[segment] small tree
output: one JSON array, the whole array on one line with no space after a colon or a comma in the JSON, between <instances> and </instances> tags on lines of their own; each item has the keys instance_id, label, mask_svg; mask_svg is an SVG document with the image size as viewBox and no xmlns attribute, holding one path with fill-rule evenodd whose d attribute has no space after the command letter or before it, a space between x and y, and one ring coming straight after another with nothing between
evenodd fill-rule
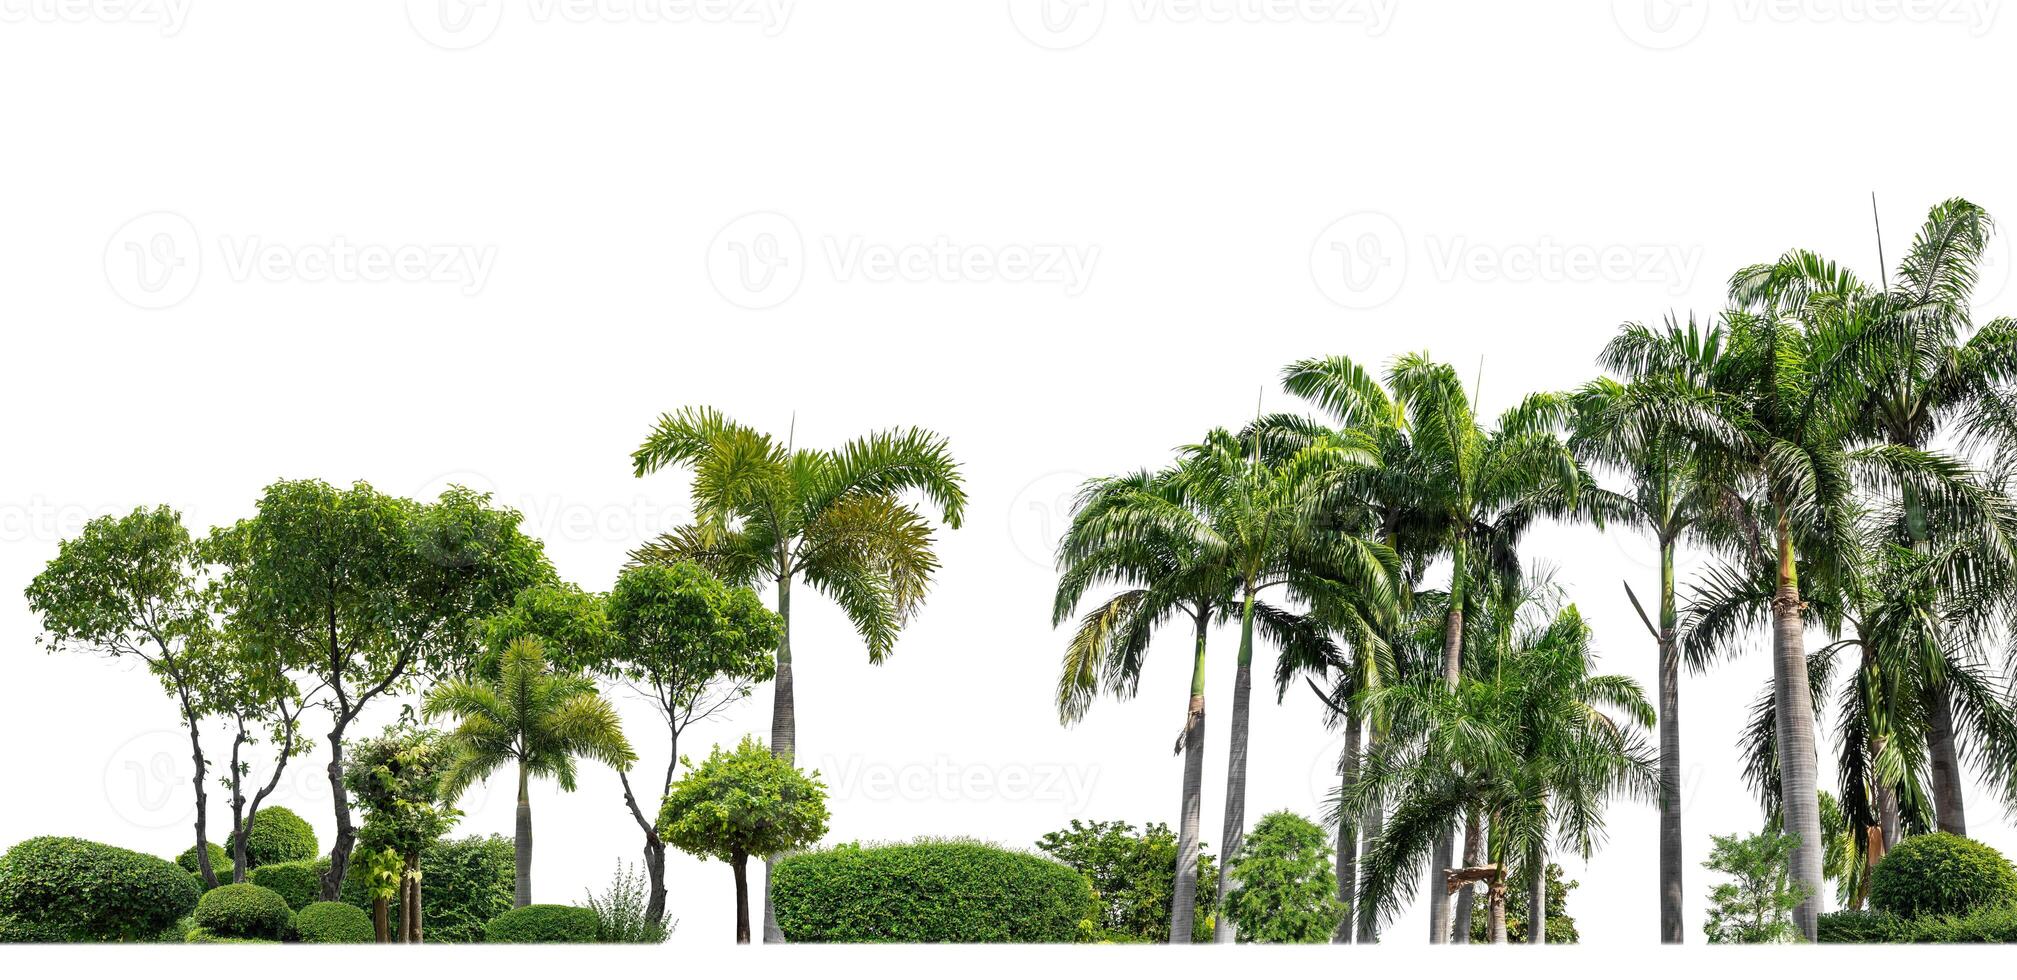
<instances>
[{"instance_id":1,"label":"small tree","mask_svg":"<svg viewBox=\"0 0 2017 980\"><path fill-rule=\"evenodd\" d=\"M265 800L277 789L291 759L312 750L315 742L301 731L302 716L323 690L319 683L304 691L280 660L274 647L226 637L224 641L208 645L201 658L199 689L208 713L230 721L232 738L229 763L222 783L230 796L232 881L244 883L251 863L248 850L253 828ZM263 742L272 746L272 767L265 781L247 791L252 769L246 750Z\"/></svg>"},{"instance_id":2,"label":"small tree","mask_svg":"<svg viewBox=\"0 0 2017 980\"><path fill-rule=\"evenodd\" d=\"M1563 869L1559 864L1549 863L1546 867L1545 890L1545 928L1544 939L1547 944L1576 944L1580 939L1574 918L1567 913L1567 893L1581 885L1576 881L1565 881ZM1530 879L1528 868L1516 872L1506 899L1507 941L1516 944L1530 943ZM1490 943L1489 899L1481 895L1474 906L1471 939L1473 943Z\"/></svg>"},{"instance_id":3,"label":"small tree","mask_svg":"<svg viewBox=\"0 0 2017 980\"><path fill-rule=\"evenodd\" d=\"M438 732L394 725L375 738L352 744L347 754L345 784L366 812L357 840L372 853L367 879L374 900L373 917L378 942L390 942L388 901L397 896L400 906L399 942L422 942L421 853L449 830L461 814L446 797L444 783L453 761L447 742Z\"/></svg>"},{"instance_id":4,"label":"small tree","mask_svg":"<svg viewBox=\"0 0 2017 980\"><path fill-rule=\"evenodd\" d=\"M1332 849L1323 828L1289 811L1277 811L1262 818L1245 838L1239 856L1229 864L1228 873L1238 885L1227 894L1223 913L1232 919L1239 942L1328 943L1346 911L1338 901Z\"/></svg>"},{"instance_id":5,"label":"small tree","mask_svg":"<svg viewBox=\"0 0 2017 980\"><path fill-rule=\"evenodd\" d=\"M1801 939L1791 914L1806 898L1806 890L1793 881L1790 864L1799 837L1768 831L1749 836L1714 836L1711 858L1702 866L1736 879L1716 884L1709 893L1710 906L1704 928L1709 943L1728 944L1785 943Z\"/></svg>"},{"instance_id":6,"label":"small tree","mask_svg":"<svg viewBox=\"0 0 2017 980\"><path fill-rule=\"evenodd\" d=\"M1169 942L1177 873L1178 837L1166 824L1152 823L1138 833L1132 825L1121 821L1084 823L1074 818L1068 828L1044 834L1035 846L1086 876L1099 902L1098 938L1103 942ZM1197 943L1210 943L1215 921L1216 872L1211 856L1202 853L1201 843L1197 867L1196 910L1190 940Z\"/></svg>"},{"instance_id":7,"label":"small tree","mask_svg":"<svg viewBox=\"0 0 2017 980\"><path fill-rule=\"evenodd\" d=\"M742 945L751 941L747 868L749 857L767 858L813 845L826 833L828 816L824 787L816 772L805 775L784 759L773 756L763 743L746 735L734 752L725 752L717 745L705 761L682 777L663 801L657 826L665 840L685 852L726 861L733 869L736 907L736 942Z\"/></svg>"}]
</instances>

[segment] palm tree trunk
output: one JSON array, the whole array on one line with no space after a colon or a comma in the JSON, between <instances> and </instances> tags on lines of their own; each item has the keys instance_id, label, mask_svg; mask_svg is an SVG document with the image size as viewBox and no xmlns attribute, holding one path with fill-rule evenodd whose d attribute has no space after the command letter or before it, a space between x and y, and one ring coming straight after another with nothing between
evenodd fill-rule
<instances>
[{"instance_id":1,"label":"palm tree trunk","mask_svg":"<svg viewBox=\"0 0 2017 980\"><path fill-rule=\"evenodd\" d=\"M1964 836L1968 835L1964 798L1964 777L1958 754L1950 693L1942 684L1929 692L1927 706L1930 730L1928 741L1937 825L1938 831Z\"/></svg>"},{"instance_id":2,"label":"palm tree trunk","mask_svg":"<svg viewBox=\"0 0 2017 980\"><path fill-rule=\"evenodd\" d=\"M1367 906L1355 909L1357 921L1356 940L1357 944L1377 944L1379 940L1378 909ZM1368 843L1374 840L1382 834L1384 823L1384 811L1375 806L1372 811L1363 815L1365 825L1360 837ZM1370 756L1377 751L1379 738L1376 731L1369 722L1365 736L1365 754Z\"/></svg>"},{"instance_id":3,"label":"palm tree trunk","mask_svg":"<svg viewBox=\"0 0 2017 980\"><path fill-rule=\"evenodd\" d=\"M1454 841L1452 831L1446 830L1439 834L1432 849L1427 888L1430 901L1429 916L1430 944L1447 944L1451 937L1450 921L1451 905L1447 889L1447 870L1454 862Z\"/></svg>"},{"instance_id":4,"label":"palm tree trunk","mask_svg":"<svg viewBox=\"0 0 2017 980\"><path fill-rule=\"evenodd\" d=\"M1183 738L1184 761L1182 779L1178 849L1169 939L1172 944L1191 943L1195 925L1196 897L1201 834L1201 796L1205 740L1205 668L1209 621L1201 612L1197 617L1193 673Z\"/></svg>"},{"instance_id":5,"label":"palm tree trunk","mask_svg":"<svg viewBox=\"0 0 2017 980\"><path fill-rule=\"evenodd\" d=\"M1778 521L1777 538L1779 563L1777 589L1772 603L1774 622L1774 682L1776 726L1781 774L1781 811L1784 828L1799 838L1791 858L1791 879L1805 890L1807 898L1794 910L1794 923L1806 941L1815 942L1819 907L1823 892L1822 857L1823 844L1819 819L1815 719L1805 655L1803 609L1789 523L1783 512Z\"/></svg>"},{"instance_id":6,"label":"palm tree trunk","mask_svg":"<svg viewBox=\"0 0 2017 980\"><path fill-rule=\"evenodd\" d=\"M1336 855L1337 897L1345 912L1333 936L1333 943L1348 944L1353 943L1356 921L1356 882L1358 858L1358 839L1356 819L1341 806L1338 821ZM1341 764L1341 791L1348 798L1355 785L1358 773L1362 722L1355 708L1347 714L1345 729L1345 742Z\"/></svg>"},{"instance_id":7,"label":"palm tree trunk","mask_svg":"<svg viewBox=\"0 0 2017 980\"><path fill-rule=\"evenodd\" d=\"M1493 944L1507 944L1507 886L1503 870L1488 884L1488 941Z\"/></svg>"},{"instance_id":8,"label":"palm tree trunk","mask_svg":"<svg viewBox=\"0 0 2017 980\"><path fill-rule=\"evenodd\" d=\"M736 943L740 945L748 945L751 939L751 923L749 905L749 890L747 880L747 857L739 855L732 859L736 907Z\"/></svg>"},{"instance_id":9,"label":"palm tree trunk","mask_svg":"<svg viewBox=\"0 0 2017 980\"><path fill-rule=\"evenodd\" d=\"M1464 543L1460 535L1453 541L1451 549L1453 563L1446 624L1442 667L1445 685L1454 691L1461 675L1461 652L1464 623L1463 607L1467 570ZM1433 850L1428 889L1432 903L1430 910L1430 942L1434 945L1451 941L1450 899L1447 887L1447 870L1453 864L1454 850L1453 830L1446 830L1439 835Z\"/></svg>"},{"instance_id":10,"label":"palm tree trunk","mask_svg":"<svg viewBox=\"0 0 2017 980\"><path fill-rule=\"evenodd\" d=\"M1528 891L1528 944L1545 945L1547 913L1546 906L1547 868L1545 845L1537 838L1529 844L1528 865L1529 872Z\"/></svg>"},{"instance_id":11,"label":"palm tree trunk","mask_svg":"<svg viewBox=\"0 0 2017 980\"><path fill-rule=\"evenodd\" d=\"M777 613L782 622L775 660L773 715L771 729L771 749L774 756L790 761L795 761L795 691L791 658L790 631L791 587L794 573L787 560L781 560L777 583ZM764 858L765 876L763 891L763 943L783 943L785 939L776 921L770 890L774 856Z\"/></svg>"},{"instance_id":12,"label":"palm tree trunk","mask_svg":"<svg viewBox=\"0 0 2017 980\"><path fill-rule=\"evenodd\" d=\"M515 835L515 858L516 870L514 907L524 907L531 904L533 841L532 820L528 789L528 774L522 762L519 769Z\"/></svg>"},{"instance_id":13,"label":"palm tree trunk","mask_svg":"<svg viewBox=\"0 0 2017 980\"><path fill-rule=\"evenodd\" d=\"M1450 942L1454 944L1466 944L1470 943L1475 901L1475 885L1466 882L1458 893ZM1463 868L1480 867L1484 862L1484 842L1478 815L1473 809L1466 817L1463 857Z\"/></svg>"},{"instance_id":14,"label":"palm tree trunk","mask_svg":"<svg viewBox=\"0 0 2017 980\"><path fill-rule=\"evenodd\" d=\"M1253 645L1254 595L1249 591L1244 599L1241 636L1232 709L1231 738L1228 760L1227 797L1222 828L1222 865L1217 884L1217 908L1221 910L1215 919L1214 943L1230 943L1236 939L1232 919L1223 913L1242 841L1248 748L1251 665Z\"/></svg>"},{"instance_id":15,"label":"palm tree trunk","mask_svg":"<svg viewBox=\"0 0 2017 980\"><path fill-rule=\"evenodd\" d=\"M1683 860L1680 741L1678 711L1678 676L1680 661L1676 599L1675 542L1664 536L1661 542L1661 584L1658 643L1659 647L1658 706L1659 740L1659 782L1660 942L1677 945L1684 941L1683 902ZM1545 920L1545 914L1534 913L1536 921Z\"/></svg>"}]
</instances>

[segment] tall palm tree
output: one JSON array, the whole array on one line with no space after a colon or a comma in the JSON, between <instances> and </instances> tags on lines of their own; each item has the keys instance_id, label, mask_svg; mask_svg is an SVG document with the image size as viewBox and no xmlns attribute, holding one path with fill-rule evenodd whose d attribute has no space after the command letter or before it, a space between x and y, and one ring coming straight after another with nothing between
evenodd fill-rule
<instances>
[{"instance_id":1,"label":"tall palm tree","mask_svg":"<svg viewBox=\"0 0 2017 980\"><path fill-rule=\"evenodd\" d=\"M1169 941L1178 945L1192 942L1201 834L1201 797L1205 740L1205 666L1209 630L1231 610L1232 580L1220 557L1154 514L1185 506L1173 473L1166 471L1090 480L1081 490L1072 521L1057 551L1061 577L1053 607L1054 626L1071 616L1090 589L1111 584L1122 589L1084 614L1066 649L1056 693L1061 722L1078 722L1101 691L1125 700L1137 692L1144 659L1156 630L1173 619L1189 622L1194 639L1188 705L1175 750L1184 755L1177 856Z\"/></svg>"},{"instance_id":2,"label":"tall palm tree","mask_svg":"<svg viewBox=\"0 0 2017 980\"><path fill-rule=\"evenodd\" d=\"M903 497L910 492L922 494L949 528L960 526L966 499L962 476L942 436L917 428L879 431L850 441L837 450L793 449L710 408L687 408L664 416L632 457L637 477L672 466L692 467L695 521L631 552L637 563L695 562L732 585L750 585L763 578L776 584L776 611L784 624L777 650L770 746L774 754L789 761L796 756L795 689L790 637L792 587L801 580L839 604L866 645L870 662L879 664L892 650L903 624L920 609L937 565L930 521ZM769 899L768 860L765 889L765 942L783 942Z\"/></svg>"},{"instance_id":3,"label":"tall palm tree","mask_svg":"<svg viewBox=\"0 0 2017 980\"><path fill-rule=\"evenodd\" d=\"M533 840L529 787L532 777L554 777L565 792L576 788L576 757L584 757L625 771L637 758L623 734L615 708L599 694L593 681L583 676L550 672L541 642L532 636L511 640L501 657L497 682L491 685L469 680L450 680L430 690L424 701L426 717L453 716L460 722L446 737L453 756L443 783L443 794L451 800L507 763L516 764L517 778L515 907L530 905Z\"/></svg>"}]
</instances>

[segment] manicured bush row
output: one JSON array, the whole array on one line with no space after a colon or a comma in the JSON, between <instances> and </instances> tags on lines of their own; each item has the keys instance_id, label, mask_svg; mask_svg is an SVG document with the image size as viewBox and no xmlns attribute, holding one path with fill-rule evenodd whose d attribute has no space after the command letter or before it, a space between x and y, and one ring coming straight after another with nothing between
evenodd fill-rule
<instances>
[{"instance_id":1,"label":"manicured bush row","mask_svg":"<svg viewBox=\"0 0 2017 980\"><path fill-rule=\"evenodd\" d=\"M1981 843L1954 834L1936 833L1905 838L1883 858L1871 875L1870 902L1875 909L1908 919L1930 916L1963 916L1982 910L2017 904L2017 871L1999 852Z\"/></svg>"},{"instance_id":2,"label":"manicured bush row","mask_svg":"<svg viewBox=\"0 0 2017 980\"><path fill-rule=\"evenodd\" d=\"M487 925L484 938L489 943L593 943L597 940L599 921L593 910L572 906L534 904L511 910L494 919Z\"/></svg>"},{"instance_id":3,"label":"manicured bush row","mask_svg":"<svg viewBox=\"0 0 2017 980\"><path fill-rule=\"evenodd\" d=\"M423 900L423 938L426 943L483 943L488 922L512 908L515 886L515 855L512 840L497 834L440 841L423 851L421 861ZM353 861L342 887L342 900L369 912L371 904L363 884L361 866ZM397 903L390 908L390 924L396 935L400 920Z\"/></svg>"},{"instance_id":4,"label":"manicured bush row","mask_svg":"<svg viewBox=\"0 0 2017 980\"><path fill-rule=\"evenodd\" d=\"M281 862L254 867L247 874L248 882L274 891L280 894L291 909L299 910L319 900L321 892L321 878L330 865L328 859L324 857L310 860Z\"/></svg>"},{"instance_id":5,"label":"manicured bush row","mask_svg":"<svg viewBox=\"0 0 2017 980\"><path fill-rule=\"evenodd\" d=\"M249 883L222 885L204 894L196 907L195 916L196 926L218 937L227 938L280 940L284 937L292 921L292 912L283 897L273 890Z\"/></svg>"},{"instance_id":6,"label":"manicured bush row","mask_svg":"<svg viewBox=\"0 0 2017 980\"><path fill-rule=\"evenodd\" d=\"M981 842L961 840L921 840L913 843L868 847L853 845L789 856L774 864L771 895L779 926L789 940L797 942L993 942L1058 943L1075 941L1094 914L1094 896L1085 876L1063 863Z\"/></svg>"},{"instance_id":7,"label":"manicured bush row","mask_svg":"<svg viewBox=\"0 0 2017 980\"><path fill-rule=\"evenodd\" d=\"M2017 907L2006 906L1979 910L1963 916L1932 916L1910 919L1882 912L1837 912L1822 915L1819 920L1818 941L1822 943L2017 943Z\"/></svg>"},{"instance_id":8,"label":"manicured bush row","mask_svg":"<svg viewBox=\"0 0 2017 980\"><path fill-rule=\"evenodd\" d=\"M354 906L344 902L314 902L296 912L293 921L293 931L297 939L303 943L338 944L370 943L375 941L375 931L369 914Z\"/></svg>"},{"instance_id":9,"label":"manicured bush row","mask_svg":"<svg viewBox=\"0 0 2017 980\"><path fill-rule=\"evenodd\" d=\"M0 857L0 919L12 922L7 931L14 935L46 937L27 941L111 942L155 940L196 907L200 891L190 876L170 861L126 849L73 838L39 837L20 842Z\"/></svg>"}]
</instances>

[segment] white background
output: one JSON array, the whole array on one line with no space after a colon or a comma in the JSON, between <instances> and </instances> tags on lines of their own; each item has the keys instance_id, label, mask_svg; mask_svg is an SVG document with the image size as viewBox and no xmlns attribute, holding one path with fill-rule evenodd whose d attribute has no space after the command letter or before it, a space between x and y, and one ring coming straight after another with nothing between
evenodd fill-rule
<instances>
[{"instance_id":1,"label":"white background","mask_svg":"<svg viewBox=\"0 0 2017 980\"><path fill-rule=\"evenodd\" d=\"M925 612L879 669L824 599L797 604L799 752L834 788L832 842L966 834L1022 847L1072 818L1175 821L1188 637L1167 637L1132 703L1100 702L1076 729L1057 725L1051 695L1064 634L1050 627L1048 554L1077 479L1166 461L1173 447L1254 411L1297 407L1274 383L1290 359L1343 352L1372 365L1421 349L1480 376L1486 407L1590 378L1594 353L1620 321L1716 307L1728 272L1799 244L1876 275L1869 193L1876 191L1893 260L1930 204L1960 194L2017 221L2005 112L2013 27L1989 5L1606 3L1159 4L1141 0L697 7L677 3L259 4L0 0L0 317L7 349L0 395L0 738L9 793L0 841L67 833L170 855L188 845L186 764L171 702L135 667L40 652L21 589L84 519L165 501L199 530L245 516L265 483L310 476L420 496L463 482L522 510L564 577L606 589L635 543L686 518L684 474L632 479L627 460L659 411L700 403L814 446L898 423L944 432L963 463L973 504L965 527L941 536L942 571ZM1748 704L1770 675L1760 651L1683 681L1688 932L1698 938L1708 836L1757 827L1734 744ZM1532 535L1526 553L1556 562L1597 629L1605 667L1653 683L1653 650L1618 585L1657 577L1645 540L1550 527ZM538 900L576 902L638 848L612 774L589 771L578 793L536 790ZM1565 856L1579 929L1589 945L1650 944L1657 928L1654 810L1622 803L1594 860ZM1306 691L1256 699L1248 812L1317 811L1336 749ZM671 867L677 946L718 947L732 935L728 870L681 857ZM1213 638L1205 836L1217 848L1234 636ZM332 832L318 755L298 763L278 798ZM689 738L689 752L768 728L769 690ZM460 832L511 833L509 787L473 794ZM1976 302L1978 319L2017 311L2005 238ZM1981 791L1970 799L1971 830L2010 853L2017 834ZM649 769L664 760L645 705L624 704ZM1420 908L1388 928L1389 950L1423 942Z\"/></svg>"}]
</instances>

